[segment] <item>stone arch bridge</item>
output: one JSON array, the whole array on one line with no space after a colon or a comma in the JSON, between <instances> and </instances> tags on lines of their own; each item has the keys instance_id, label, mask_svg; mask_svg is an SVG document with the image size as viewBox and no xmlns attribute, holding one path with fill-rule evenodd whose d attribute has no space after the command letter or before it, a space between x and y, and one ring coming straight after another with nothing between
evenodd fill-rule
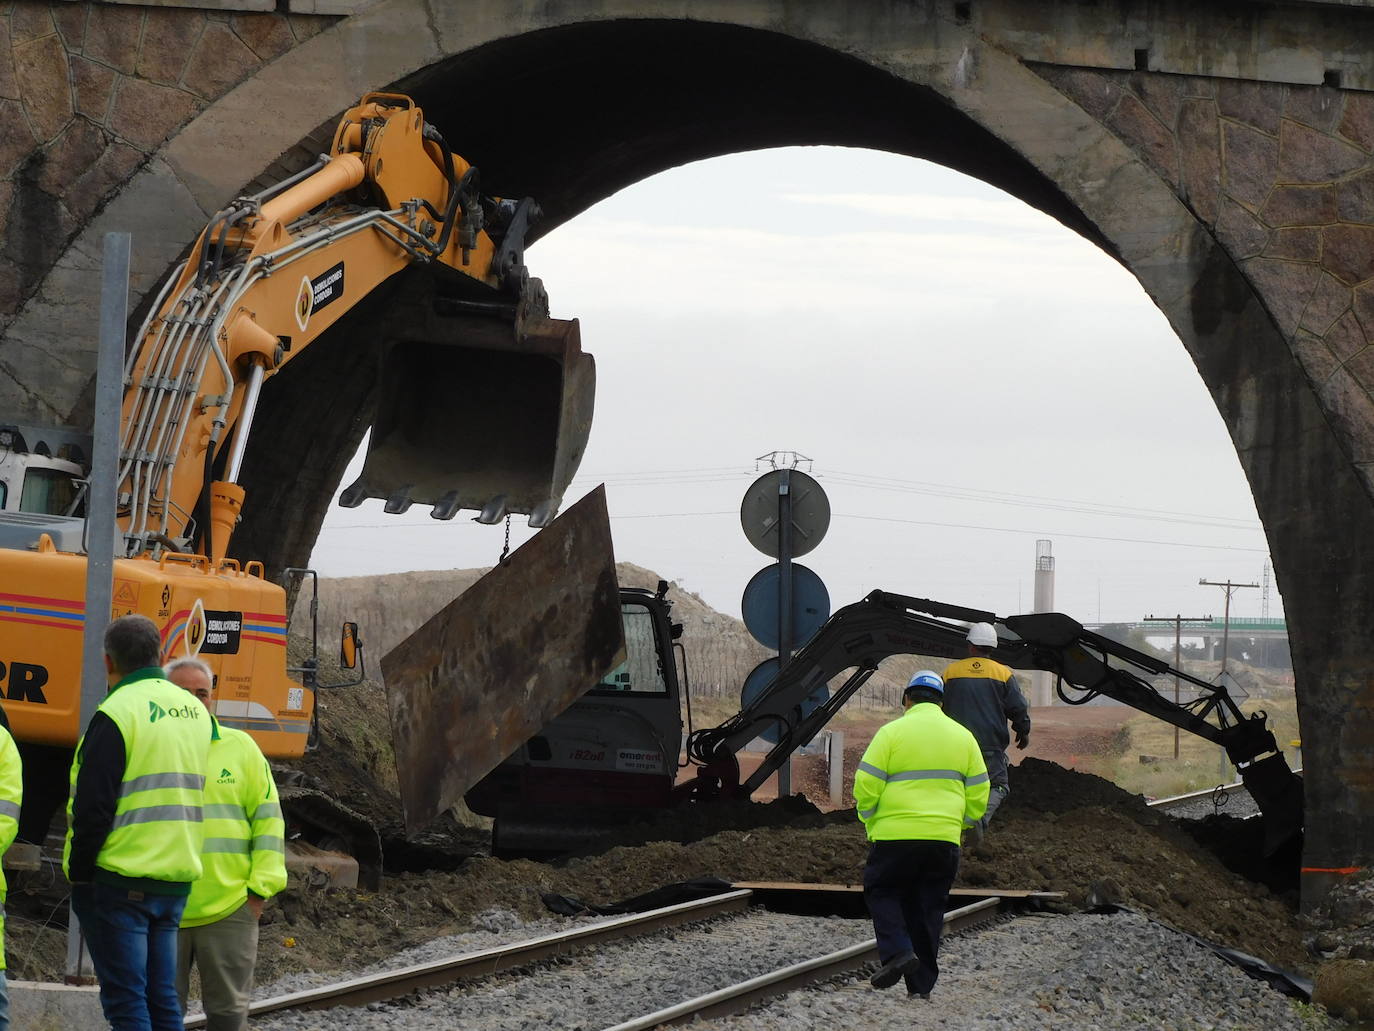
<instances>
[{"instance_id":1,"label":"stone arch bridge","mask_svg":"<svg viewBox=\"0 0 1374 1031\"><path fill-rule=\"evenodd\" d=\"M745 149L796 144L849 144L927 158L983 178L1058 218L1128 267L1167 316L1215 399L1251 483L1289 616L1307 764L1309 900L1334 878L1374 862L1374 266L1374 0L1238 0L1209 4L1154 0L208 0L94 3L83 0L0 1L0 412L4 421L84 421L89 403L101 236L112 229L135 233L134 296L144 298L208 218L251 184L274 182L309 162L340 112L370 89L409 91L498 193L539 197L549 230L621 187L679 163ZM257 502L237 541L274 568L303 562L364 423L371 371L346 350L367 338L366 315L323 341L270 382L260 422L245 481Z\"/></svg>"}]
</instances>

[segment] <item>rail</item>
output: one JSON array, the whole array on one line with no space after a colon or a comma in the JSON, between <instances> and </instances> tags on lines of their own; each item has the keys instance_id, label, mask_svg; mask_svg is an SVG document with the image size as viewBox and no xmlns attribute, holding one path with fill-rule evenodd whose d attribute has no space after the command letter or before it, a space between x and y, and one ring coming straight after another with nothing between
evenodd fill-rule
<instances>
[{"instance_id":1,"label":"rail","mask_svg":"<svg viewBox=\"0 0 1374 1031\"><path fill-rule=\"evenodd\" d=\"M355 978L323 987L255 1001L249 1007L250 1019L283 1010L309 1010L341 1006L358 1007L402 997L414 991L480 978L529 964L593 944L652 933L657 930L747 909L753 896L751 891L739 890L712 897L636 914L525 941ZM202 1013L185 1019L186 1029L204 1028L207 1020Z\"/></svg>"},{"instance_id":2,"label":"rail","mask_svg":"<svg viewBox=\"0 0 1374 1031\"><path fill-rule=\"evenodd\" d=\"M515 943L355 978L309 990L258 1000L250 1004L249 1017L257 1018L280 1011L312 1010L342 1006L359 1007L403 997L417 991L449 986L462 981L486 977L597 944L650 934L661 929L708 919L747 909L757 899L754 890L744 889ZM877 960L876 940L871 939L836 952L799 963L616 1026L614 1031L647 1028L738 1012L803 986L840 975ZM954 933L991 919L1009 903L1060 897L1055 893L1005 891L953 909L945 917L945 932ZM205 1028L206 1016L199 1014L186 1018L186 1029ZM964 889L951 896L961 901L975 890Z\"/></svg>"}]
</instances>

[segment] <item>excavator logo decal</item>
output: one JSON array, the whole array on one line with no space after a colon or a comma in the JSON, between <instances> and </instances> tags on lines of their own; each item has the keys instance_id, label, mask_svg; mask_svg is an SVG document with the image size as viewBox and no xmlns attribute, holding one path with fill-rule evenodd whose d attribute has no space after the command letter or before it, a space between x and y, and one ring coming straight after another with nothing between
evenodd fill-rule
<instances>
[{"instance_id":1,"label":"excavator logo decal","mask_svg":"<svg viewBox=\"0 0 1374 1031\"><path fill-rule=\"evenodd\" d=\"M303 333L307 327L313 304L313 291L309 277L303 275L295 305L295 318L300 329Z\"/></svg>"},{"instance_id":2,"label":"excavator logo decal","mask_svg":"<svg viewBox=\"0 0 1374 1031\"><path fill-rule=\"evenodd\" d=\"M4 684L8 672L8 692L3 694L7 700L37 704L48 704L42 689L49 679L49 670L42 665L19 662L10 662L7 670L5 662L0 662L0 684Z\"/></svg>"}]
</instances>

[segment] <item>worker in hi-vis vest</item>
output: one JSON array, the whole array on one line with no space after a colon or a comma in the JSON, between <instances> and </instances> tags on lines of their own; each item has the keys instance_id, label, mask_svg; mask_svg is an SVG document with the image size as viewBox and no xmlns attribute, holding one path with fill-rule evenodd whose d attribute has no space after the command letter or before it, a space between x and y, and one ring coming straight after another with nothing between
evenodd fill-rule
<instances>
[{"instance_id":1,"label":"worker in hi-vis vest","mask_svg":"<svg viewBox=\"0 0 1374 1031\"><path fill-rule=\"evenodd\" d=\"M853 788L857 812L871 843L864 873L864 895L874 926L881 967L870 979L874 987L885 989L904 979L910 997L927 998L938 977L937 957L947 896L957 873L962 829L976 824L985 811L989 793L988 775L978 744L969 731L942 712L944 683L934 671L922 670L913 675L903 695L903 716L879 728L858 765Z\"/></svg>"},{"instance_id":2,"label":"worker in hi-vis vest","mask_svg":"<svg viewBox=\"0 0 1374 1031\"><path fill-rule=\"evenodd\" d=\"M0 855L4 854L16 838L22 799L22 765L18 748L9 732L7 718L0 707ZM6 899L7 885L2 869L0 872L0 1031L8 1031L10 1024L4 948L4 904Z\"/></svg>"},{"instance_id":3,"label":"worker in hi-vis vest","mask_svg":"<svg viewBox=\"0 0 1374 1031\"><path fill-rule=\"evenodd\" d=\"M160 665L161 641L157 626L145 616L127 615L110 622L103 644L111 689L89 722L72 764L64 869L72 885L72 903L99 979L102 1010L113 1031L181 1031L184 1023L175 988L176 932L192 884L202 873L202 800L213 725L205 706L165 679Z\"/></svg>"},{"instance_id":4,"label":"worker in hi-vis vest","mask_svg":"<svg viewBox=\"0 0 1374 1031\"><path fill-rule=\"evenodd\" d=\"M286 887L284 824L278 793L268 762L250 734L215 723L219 735L211 744L205 789L203 874L193 887L182 917L179 935L176 985L181 1004L185 1008L192 964L199 970L207 1031L244 1031L247 1027L258 941L258 924L265 901ZM166 666L167 679L193 695L213 712L214 673L205 661L189 657L174 660Z\"/></svg>"}]
</instances>

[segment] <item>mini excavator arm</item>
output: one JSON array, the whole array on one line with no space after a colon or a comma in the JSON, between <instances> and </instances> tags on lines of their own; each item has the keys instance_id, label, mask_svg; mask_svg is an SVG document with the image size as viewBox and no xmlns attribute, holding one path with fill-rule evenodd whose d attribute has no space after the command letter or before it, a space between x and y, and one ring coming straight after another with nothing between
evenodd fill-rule
<instances>
[{"instance_id":1,"label":"mini excavator arm","mask_svg":"<svg viewBox=\"0 0 1374 1031\"><path fill-rule=\"evenodd\" d=\"M436 518L451 518L461 508L478 508L489 523L511 512L529 513L534 526L551 520L579 460L589 431L594 375L590 356L581 354L576 322L551 321L539 281L528 279L523 263L523 231L537 210L529 200L513 204L480 196L475 168L456 155L406 96L373 93L344 114L329 153L308 171L257 196L241 199L214 217L155 303L126 362L120 462L119 514L128 556L194 550L216 562L224 556L244 496L237 483L261 385L397 271L421 262L443 270L461 318L447 322L449 356L408 355L409 382L386 375L370 449L383 454L340 499L353 505L370 496L386 498L388 511L402 511L413 501L433 504ZM461 388L427 395L446 401L418 414L406 391L445 374L463 381ZM519 419L521 379L536 379L541 419ZM445 422L459 406L487 431L478 442ZM497 383L502 414L475 411L455 397L483 396ZM490 427L499 423L517 440L505 451L491 441ZM504 224L504 232L483 228L487 220Z\"/></svg>"},{"instance_id":2,"label":"mini excavator arm","mask_svg":"<svg viewBox=\"0 0 1374 1031\"><path fill-rule=\"evenodd\" d=\"M1000 620L992 613L875 590L861 601L836 611L760 695L724 724L695 732L688 740L688 758L701 767L696 780L683 785L683 792L698 794L719 791L749 796L797 749L813 738L889 656L911 654L959 658L967 654L966 632L969 622L988 622L1004 628L992 657L1015 668L1047 670L1058 676L1060 698L1075 705L1102 694L1224 746L1264 815L1270 851L1299 832L1302 825L1302 788L1276 744L1263 712L1246 717L1222 685L1202 681L1147 655L1092 632L1061 613L1027 614ZM749 779L739 784L735 753L768 728L776 728L779 740ZM1150 675L1176 675L1201 689L1197 700L1183 705L1169 700L1138 675L1108 659L1132 666ZM826 695L829 683L848 670L844 683ZM1064 690L1065 682L1082 693L1075 697Z\"/></svg>"}]
</instances>

